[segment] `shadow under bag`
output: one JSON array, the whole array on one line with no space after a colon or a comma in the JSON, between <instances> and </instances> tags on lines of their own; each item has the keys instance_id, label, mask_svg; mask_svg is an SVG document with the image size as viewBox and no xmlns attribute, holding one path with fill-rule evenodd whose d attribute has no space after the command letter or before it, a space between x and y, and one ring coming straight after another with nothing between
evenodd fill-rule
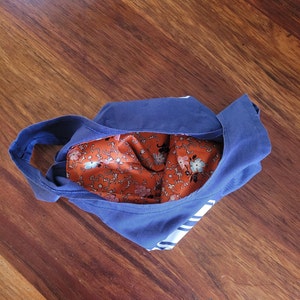
<instances>
[{"instance_id":1,"label":"shadow under bag","mask_svg":"<svg viewBox=\"0 0 300 300\"><path fill-rule=\"evenodd\" d=\"M65 116L32 125L21 131L16 139L11 145L9 151L13 160L26 177L38 199L54 203L61 197L65 197L84 211L97 215L104 223L123 236L148 250L168 250L173 248L213 205L223 197L241 187L261 170L261 161L270 153L271 147L267 133L259 118L259 110L245 95L238 99L217 115L193 97L163 98L123 102L106 103L93 121L81 116ZM55 157L55 161L44 177L38 169L29 164L35 144L56 145L63 145Z\"/></svg>"}]
</instances>

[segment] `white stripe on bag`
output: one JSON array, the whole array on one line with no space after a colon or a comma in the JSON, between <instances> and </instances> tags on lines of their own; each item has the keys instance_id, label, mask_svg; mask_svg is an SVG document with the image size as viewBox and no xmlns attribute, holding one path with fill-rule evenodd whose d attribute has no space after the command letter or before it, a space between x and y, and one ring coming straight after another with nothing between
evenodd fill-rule
<instances>
[{"instance_id":1,"label":"white stripe on bag","mask_svg":"<svg viewBox=\"0 0 300 300\"><path fill-rule=\"evenodd\" d=\"M206 204L202 206L200 210L190 218L183 224L170 234L169 234L167 238L157 243L156 247L147 250L169 250L173 249L178 242L190 231L193 227L215 203L217 201L213 200L208 200Z\"/></svg>"}]
</instances>

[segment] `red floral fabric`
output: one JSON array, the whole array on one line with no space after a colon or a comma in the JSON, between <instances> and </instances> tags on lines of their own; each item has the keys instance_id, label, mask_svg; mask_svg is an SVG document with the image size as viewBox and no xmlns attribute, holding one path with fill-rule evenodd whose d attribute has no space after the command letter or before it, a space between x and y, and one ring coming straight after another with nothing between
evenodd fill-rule
<instances>
[{"instance_id":1,"label":"red floral fabric","mask_svg":"<svg viewBox=\"0 0 300 300\"><path fill-rule=\"evenodd\" d=\"M155 133L135 132L137 133L126 134L109 137L105 139L91 141L73 146L67 154L66 172L68 178L90 191L99 195L109 201L146 204L153 203L161 203L180 199L200 188L209 178L217 167L222 155L222 144L211 141L201 140L186 135L170 135Z\"/></svg>"}]
</instances>

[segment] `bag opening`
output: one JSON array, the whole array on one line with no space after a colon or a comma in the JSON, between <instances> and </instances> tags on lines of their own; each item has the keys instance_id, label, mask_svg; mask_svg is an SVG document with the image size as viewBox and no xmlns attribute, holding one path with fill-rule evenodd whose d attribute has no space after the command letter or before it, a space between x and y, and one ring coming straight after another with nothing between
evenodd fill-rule
<instances>
[{"instance_id":1,"label":"bag opening","mask_svg":"<svg viewBox=\"0 0 300 300\"><path fill-rule=\"evenodd\" d=\"M143 204L152 204L178 200L201 188L216 169L222 155L223 144L215 141L201 140L191 136L144 132L134 132L132 133L112 136L102 139L90 141L72 146L67 153L66 170L66 177L93 193L94 193L109 201Z\"/></svg>"}]
</instances>

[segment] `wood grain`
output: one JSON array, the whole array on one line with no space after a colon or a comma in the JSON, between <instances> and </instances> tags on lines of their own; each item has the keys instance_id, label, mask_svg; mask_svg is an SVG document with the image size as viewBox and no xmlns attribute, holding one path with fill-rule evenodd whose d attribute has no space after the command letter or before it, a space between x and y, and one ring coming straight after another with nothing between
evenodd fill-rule
<instances>
[{"instance_id":1,"label":"wood grain","mask_svg":"<svg viewBox=\"0 0 300 300\"><path fill-rule=\"evenodd\" d=\"M299 200L299 136L300 120L299 81L300 68L299 3L295 0L284 1L228 0L117 1L3 0L0 4L0 139L0 187L0 256L0 299L137 299L300 299L299 248L300 207ZM19 131L30 124L62 115L77 114L92 118L107 101L116 101L157 97L193 95L217 113L246 92L262 110L261 117L268 130L273 147L271 155L263 161L263 171L241 189L226 197L212 209L174 250L165 252L148 252L126 240L108 228L94 216L80 210L65 199L52 203L37 201L24 178L10 160L7 150ZM51 163L56 149L38 146L31 162L45 172Z\"/></svg>"},{"instance_id":2,"label":"wood grain","mask_svg":"<svg viewBox=\"0 0 300 300\"><path fill-rule=\"evenodd\" d=\"M7 262L4 258L0 256L0 287L1 285L0 295L1 299L37 299L41 300L45 299L19 272L14 269L12 265Z\"/></svg>"}]
</instances>

